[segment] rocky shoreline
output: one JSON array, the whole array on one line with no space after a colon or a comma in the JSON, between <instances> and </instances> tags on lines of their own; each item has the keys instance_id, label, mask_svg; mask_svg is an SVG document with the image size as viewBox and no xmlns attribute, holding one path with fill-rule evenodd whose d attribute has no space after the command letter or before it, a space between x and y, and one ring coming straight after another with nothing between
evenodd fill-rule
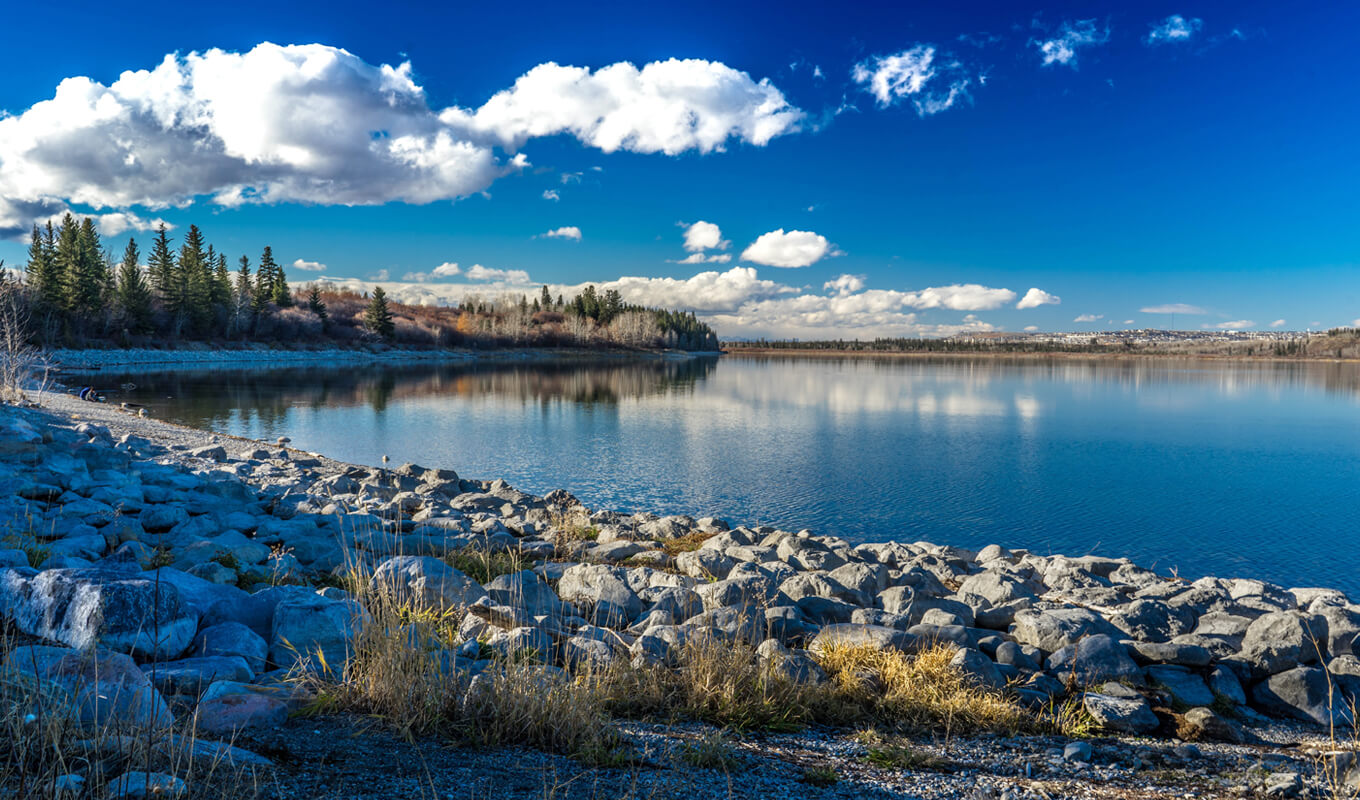
<instances>
[{"instance_id":1,"label":"rocky shoreline","mask_svg":"<svg viewBox=\"0 0 1360 800\"><path fill-rule=\"evenodd\" d=\"M556 349L457 350L393 347L290 349L256 346L233 349L205 348L156 349L145 348L107 349L57 349L47 354L51 363L63 370L82 371L122 368L262 367L323 365L332 366L371 364L436 363L482 360L509 361L574 358L687 358L719 355L715 353L676 351L635 351Z\"/></svg>"},{"instance_id":2,"label":"rocky shoreline","mask_svg":"<svg viewBox=\"0 0 1360 800\"><path fill-rule=\"evenodd\" d=\"M598 770L595 795L579 783L561 796L624 796L625 784L648 787L629 796L702 796L1109 797L1326 796L1328 781L1358 784L1351 708L1360 690L1360 607L1335 589L1279 587L1253 580L1206 578L1189 583L1118 559L1037 555L994 545L977 552L924 542L851 545L834 537L693 518L585 509L565 490L534 498L499 481L468 480L448 470L405 465L389 470L345 464L283 446L217 436L55 396L47 409L0 408L0 522L0 612L17 638L6 657L6 673L29 675L73 703L83 724L152 726L191 719L204 739L235 743L230 757L270 771L279 796L320 796L328 765L308 762L324 738L350 723L291 716L312 698L292 677L305 670L342 670L366 613L335 576L358 565L372 582L422 606L459 611L458 645L446 653L451 670L472 680L519 653L537 653L545 669L572 672L618 664L665 671L690 639L750 642L769 669L809 684L826 679L818 654L844 643L911 654L944 643L967 678L1037 713L1067 703L1094 726L1092 739L1035 735L926 738L917 746L944 759L918 769L866 763L867 746L843 732L759 734L731 746L742 769ZM622 728L654 766L701 735L694 726L627 723ZM479 583L449 564L448 553L515 553L526 568ZM507 757L559 775L591 769L557 756L514 750L511 754L460 755L457 770L481 763L497 775ZM400 783L390 770L358 773L346 797L424 796L427 786ZM351 747L420 747L375 731ZM827 763L840 780L809 784L807 769ZM542 785L495 796L544 796Z\"/></svg>"}]
</instances>

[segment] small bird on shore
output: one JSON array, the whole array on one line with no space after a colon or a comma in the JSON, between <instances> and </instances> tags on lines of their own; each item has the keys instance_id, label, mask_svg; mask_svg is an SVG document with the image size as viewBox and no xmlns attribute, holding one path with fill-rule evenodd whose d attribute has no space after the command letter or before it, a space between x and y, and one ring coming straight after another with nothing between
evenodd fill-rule
<instances>
[{"instance_id":1,"label":"small bird on shore","mask_svg":"<svg viewBox=\"0 0 1360 800\"><path fill-rule=\"evenodd\" d=\"M292 441L288 436L281 436L277 438L276 443L280 446L284 446Z\"/></svg>"},{"instance_id":2,"label":"small bird on shore","mask_svg":"<svg viewBox=\"0 0 1360 800\"><path fill-rule=\"evenodd\" d=\"M381 459L384 464L388 463L390 459L388 455L384 454L385 455L382 455Z\"/></svg>"}]
</instances>

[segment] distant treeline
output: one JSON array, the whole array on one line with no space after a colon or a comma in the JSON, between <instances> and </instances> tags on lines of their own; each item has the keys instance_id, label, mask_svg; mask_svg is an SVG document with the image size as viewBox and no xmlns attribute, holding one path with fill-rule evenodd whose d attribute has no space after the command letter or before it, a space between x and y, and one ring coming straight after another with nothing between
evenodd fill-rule
<instances>
[{"instance_id":1,"label":"distant treeline","mask_svg":"<svg viewBox=\"0 0 1360 800\"><path fill-rule=\"evenodd\" d=\"M1045 341L1009 341L969 338L878 338L871 340L825 340L815 341L777 340L725 341L723 347L730 350L753 349L852 352L911 352L934 353L1005 352L1027 353L1036 352L1071 353L1105 352L1121 349L1117 346L1100 343L1094 339L1082 344Z\"/></svg>"},{"instance_id":2,"label":"distant treeline","mask_svg":"<svg viewBox=\"0 0 1360 800\"><path fill-rule=\"evenodd\" d=\"M90 217L77 221L69 212L59 225L34 226L21 290L33 342L45 346L140 345L195 341L254 341L293 345L382 341L409 346L474 347L541 346L718 349L717 334L689 312L652 309L625 303L615 289L599 292L591 285L574 298L553 297L545 285L538 296L468 297L455 307L410 306L390 301L381 287L365 294L313 284L294 291L270 247L264 247L255 266L242 254L231 271L227 255L206 242L202 230L192 224L176 251L163 223L155 233L143 267L141 248L130 238L119 261L103 245Z\"/></svg>"},{"instance_id":3,"label":"distant treeline","mask_svg":"<svg viewBox=\"0 0 1360 800\"><path fill-rule=\"evenodd\" d=\"M1052 353L1103 354L1136 353L1148 355L1216 355L1284 358L1360 358L1360 329L1339 328L1309 337L1277 340L1207 341L1192 339L1180 341L1138 342L1128 339L1107 342L1093 336L1085 342L1058 342L1040 339L1024 340L965 337L932 339L914 338L878 338L871 340L827 340L813 341L777 340L725 341L722 348L730 351L753 350L888 353L928 353L951 354L984 353Z\"/></svg>"}]
</instances>

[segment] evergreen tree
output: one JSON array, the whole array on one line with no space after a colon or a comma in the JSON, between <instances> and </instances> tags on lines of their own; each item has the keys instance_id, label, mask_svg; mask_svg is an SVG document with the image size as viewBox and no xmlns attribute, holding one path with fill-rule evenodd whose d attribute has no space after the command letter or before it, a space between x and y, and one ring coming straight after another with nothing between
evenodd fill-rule
<instances>
[{"instance_id":1,"label":"evergreen tree","mask_svg":"<svg viewBox=\"0 0 1360 800\"><path fill-rule=\"evenodd\" d=\"M323 330L329 327L329 317L325 303L321 299L319 288L314 284L310 289L307 300L308 309L319 318L322 324Z\"/></svg>"},{"instance_id":2,"label":"evergreen tree","mask_svg":"<svg viewBox=\"0 0 1360 800\"><path fill-rule=\"evenodd\" d=\"M232 309L233 289L225 254L218 253L216 257L210 294L213 308L215 313L221 313Z\"/></svg>"},{"instance_id":3,"label":"evergreen tree","mask_svg":"<svg viewBox=\"0 0 1360 800\"><path fill-rule=\"evenodd\" d=\"M104 291L108 283L104 254L100 245L99 235L95 229L93 219L87 216L81 222L76 236L77 252L72 271L68 275L68 307L72 312L88 318L96 315L104 306Z\"/></svg>"},{"instance_id":4,"label":"evergreen tree","mask_svg":"<svg viewBox=\"0 0 1360 800\"><path fill-rule=\"evenodd\" d=\"M271 299L273 303L281 308L289 307L294 304L291 292L287 284L286 275L282 266L280 265L275 267L275 275L272 287L271 295Z\"/></svg>"},{"instance_id":5,"label":"evergreen tree","mask_svg":"<svg viewBox=\"0 0 1360 800\"><path fill-rule=\"evenodd\" d=\"M390 339L396 331L392 315L388 306L384 290L380 287L376 287L373 292L371 300L364 314L364 323L369 330L383 338Z\"/></svg>"},{"instance_id":6,"label":"evergreen tree","mask_svg":"<svg viewBox=\"0 0 1360 800\"><path fill-rule=\"evenodd\" d=\"M271 247L265 246L256 273L254 292L254 309L257 313L263 310L266 304L273 300L278 271L278 267L273 258Z\"/></svg>"},{"instance_id":7,"label":"evergreen tree","mask_svg":"<svg viewBox=\"0 0 1360 800\"><path fill-rule=\"evenodd\" d=\"M186 325L194 332L204 332L211 318L210 293L211 275L202 233L195 224L190 226L180 250L176 290L176 302L171 310L175 315L177 332L183 330Z\"/></svg>"},{"instance_id":8,"label":"evergreen tree","mask_svg":"<svg viewBox=\"0 0 1360 800\"><path fill-rule=\"evenodd\" d=\"M73 216L68 211L57 229L54 256L54 272L57 278L59 288L56 293L57 304L62 310L70 311L72 307L73 289L80 270L80 251L79 228Z\"/></svg>"},{"instance_id":9,"label":"evergreen tree","mask_svg":"<svg viewBox=\"0 0 1360 800\"><path fill-rule=\"evenodd\" d=\"M234 291L234 304L230 327L230 332L234 334L244 332L249 328L254 316L254 288L252 283L249 257L242 255L239 261L239 266Z\"/></svg>"},{"instance_id":10,"label":"evergreen tree","mask_svg":"<svg viewBox=\"0 0 1360 800\"><path fill-rule=\"evenodd\" d=\"M151 286L155 294L165 308L172 313L175 304L178 267L167 236L165 223L160 223L148 262L149 274Z\"/></svg>"},{"instance_id":11,"label":"evergreen tree","mask_svg":"<svg viewBox=\"0 0 1360 800\"><path fill-rule=\"evenodd\" d=\"M129 239L118 273L116 296L118 305L128 328L135 332L146 332L149 328L151 309L151 291L139 265L139 249L134 239Z\"/></svg>"},{"instance_id":12,"label":"evergreen tree","mask_svg":"<svg viewBox=\"0 0 1360 800\"><path fill-rule=\"evenodd\" d=\"M61 303L61 283L55 267L54 259L53 230L49 221L45 239L36 223L33 228L28 261L26 268L28 287L39 303L50 308L60 307Z\"/></svg>"},{"instance_id":13,"label":"evergreen tree","mask_svg":"<svg viewBox=\"0 0 1360 800\"><path fill-rule=\"evenodd\" d=\"M542 310L551 310L553 307L553 299L547 285L543 285L542 288L540 302Z\"/></svg>"}]
</instances>

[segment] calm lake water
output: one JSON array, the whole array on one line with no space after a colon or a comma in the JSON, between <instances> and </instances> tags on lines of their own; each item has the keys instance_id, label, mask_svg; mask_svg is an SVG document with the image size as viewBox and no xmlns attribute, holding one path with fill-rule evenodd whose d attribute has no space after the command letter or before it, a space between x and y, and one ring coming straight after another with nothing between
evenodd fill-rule
<instances>
[{"instance_id":1,"label":"calm lake water","mask_svg":"<svg viewBox=\"0 0 1360 800\"><path fill-rule=\"evenodd\" d=\"M1330 585L1360 596L1360 370L1350 365L1066 360L734 357L718 359L496 364L102 374L101 382L136 382L128 399L149 405L157 417L250 438L292 437L293 446L373 466L383 457L454 469L467 477L502 478L535 495L564 487L592 507L721 516L734 524L771 524L864 541L925 540L976 548L993 542L1040 552L1121 556L1184 575L1251 576L1291 585Z\"/></svg>"}]
</instances>

